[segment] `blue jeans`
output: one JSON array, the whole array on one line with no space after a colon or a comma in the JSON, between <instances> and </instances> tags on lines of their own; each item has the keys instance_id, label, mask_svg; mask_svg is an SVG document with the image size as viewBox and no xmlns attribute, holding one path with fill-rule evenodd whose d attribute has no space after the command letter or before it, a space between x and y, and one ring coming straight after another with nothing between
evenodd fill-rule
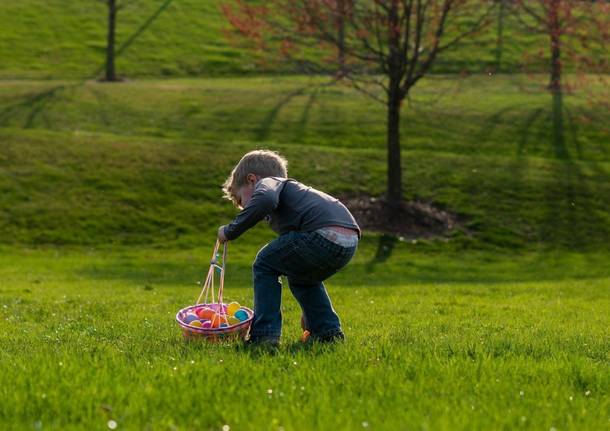
<instances>
[{"instance_id":1,"label":"blue jeans","mask_svg":"<svg viewBox=\"0 0 610 431\"><path fill-rule=\"evenodd\" d=\"M333 308L323 282L346 265L354 255L357 247L345 248L334 243L314 232L298 232L294 231L283 234L262 248L258 253L253 265L254 293L254 318L250 331L251 340L264 339L280 339L282 323L281 302L281 275L287 276L290 290L300 305L308 328L314 338L318 337L343 336L339 318Z\"/></svg>"}]
</instances>

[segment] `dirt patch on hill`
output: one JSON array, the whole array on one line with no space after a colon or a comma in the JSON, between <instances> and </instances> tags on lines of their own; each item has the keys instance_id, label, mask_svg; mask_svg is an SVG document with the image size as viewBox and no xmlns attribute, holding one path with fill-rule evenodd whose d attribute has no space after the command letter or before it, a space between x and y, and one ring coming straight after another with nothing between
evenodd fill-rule
<instances>
[{"instance_id":1,"label":"dirt patch on hill","mask_svg":"<svg viewBox=\"0 0 610 431\"><path fill-rule=\"evenodd\" d=\"M398 207L389 205L384 198L365 195L344 195L339 197L352 213L362 229L398 236L408 239L446 237L457 230L469 233L465 227L463 218L452 212L442 209L430 202L418 201L404 201Z\"/></svg>"}]
</instances>

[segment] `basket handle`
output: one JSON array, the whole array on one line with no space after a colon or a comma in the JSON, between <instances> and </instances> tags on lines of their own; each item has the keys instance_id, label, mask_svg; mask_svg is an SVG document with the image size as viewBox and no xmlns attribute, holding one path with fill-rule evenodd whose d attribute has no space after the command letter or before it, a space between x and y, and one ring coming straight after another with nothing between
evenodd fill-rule
<instances>
[{"instance_id":1,"label":"basket handle","mask_svg":"<svg viewBox=\"0 0 610 431\"><path fill-rule=\"evenodd\" d=\"M228 244L228 242L223 242L222 264L218 265L218 253L220 245L220 241L217 239L210 262L210 265L205 282L199 295L196 302L197 305L201 303L201 299L205 297L204 301L207 303L208 296L211 291L212 303L215 303L214 294L214 275L215 269L220 269L220 283L218 291L218 309L223 315L224 313L222 307L225 273L225 268Z\"/></svg>"}]
</instances>

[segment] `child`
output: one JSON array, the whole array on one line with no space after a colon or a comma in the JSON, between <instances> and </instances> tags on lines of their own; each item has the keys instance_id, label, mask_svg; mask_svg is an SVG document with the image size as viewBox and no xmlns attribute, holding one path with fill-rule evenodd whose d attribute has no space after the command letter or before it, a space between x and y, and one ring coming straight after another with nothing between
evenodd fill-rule
<instances>
[{"instance_id":1,"label":"child","mask_svg":"<svg viewBox=\"0 0 610 431\"><path fill-rule=\"evenodd\" d=\"M355 253L361 232L353 216L341 202L329 195L287 177L287 161L277 153L263 150L255 150L244 155L225 182L223 188L226 197L242 210L229 225L219 227L218 238L222 242L235 239L263 219L267 220L270 226L280 236L259 250L253 265L254 299L254 318L250 331L249 343L256 344L262 343L278 346L281 333L282 318L281 311L281 275L287 276L290 290L300 305L303 313L302 324L314 340L326 342L345 339L339 318L332 306L323 282L347 264Z\"/></svg>"}]
</instances>

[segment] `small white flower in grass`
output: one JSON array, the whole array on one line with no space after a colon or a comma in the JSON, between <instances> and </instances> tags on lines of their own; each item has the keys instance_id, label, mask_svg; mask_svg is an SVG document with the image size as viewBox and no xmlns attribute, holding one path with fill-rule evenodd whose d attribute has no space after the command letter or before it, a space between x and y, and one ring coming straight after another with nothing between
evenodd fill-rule
<instances>
[{"instance_id":1,"label":"small white flower in grass","mask_svg":"<svg viewBox=\"0 0 610 431\"><path fill-rule=\"evenodd\" d=\"M526 417L525 416L521 416L521 422L525 422L526 421Z\"/></svg>"},{"instance_id":2,"label":"small white flower in grass","mask_svg":"<svg viewBox=\"0 0 610 431\"><path fill-rule=\"evenodd\" d=\"M190 363L193 364L196 362L193 360L191 360Z\"/></svg>"},{"instance_id":3,"label":"small white flower in grass","mask_svg":"<svg viewBox=\"0 0 610 431\"><path fill-rule=\"evenodd\" d=\"M585 396L589 396L591 393L590 389L589 391L588 389L585 393Z\"/></svg>"},{"instance_id":4,"label":"small white flower in grass","mask_svg":"<svg viewBox=\"0 0 610 431\"><path fill-rule=\"evenodd\" d=\"M293 361L293 365L295 365L296 367L297 363L296 361L295 361Z\"/></svg>"},{"instance_id":5,"label":"small white flower in grass","mask_svg":"<svg viewBox=\"0 0 610 431\"><path fill-rule=\"evenodd\" d=\"M113 420L109 420L107 423L108 428L112 430L116 429L117 427L117 422Z\"/></svg>"},{"instance_id":6,"label":"small white flower in grass","mask_svg":"<svg viewBox=\"0 0 610 431\"><path fill-rule=\"evenodd\" d=\"M364 428L368 428L369 427L369 423L367 421L363 421L362 423L362 427Z\"/></svg>"},{"instance_id":7,"label":"small white flower in grass","mask_svg":"<svg viewBox=\"0 0 610 431\"><path fill-rule=\"evenodd\" d=\"M524 391L521 390L519 393L520 397L523 397L524 395Z\"/></svg>"},{"instance_id":8,"label":"small white flower in grass","mask_svg":"<svg viewBox=\"0 0 610 431\"><path fill-rule=\"evenodd\" d=\"M557 429L556 428L552 426L553 427L550 427L549 431L557 431Z\"/></svg>"},{"instance_id":9,"label":"small white flower in grass","mask_svg":"<svg viewBox=\"0 0 610 431\"><path fill-rule=\"evenodd\" d=\"M273 390L272 389L268 389L267 392L268 394L272 394L273 392Z\"/></svg>"},{"instance_id":10,"label":"small white flower in grass","mask_svg":"<svg viewBox=\"0 0 610 431\"><path fill-rule=\"evenodd\" d=\"M223 431L230 431L230 426L228 424L224 424L226 425L223 425L222 430Z\"/></svg>"},{"instance_id":11,"label":"small white flower in grass","mask_svg":"<svg viewBox=\"0 0 610 431\"><path fill-rule=\"evenodd\" d=\"M569 396L569 400L572 401L573 401L573 396Z\"/></svg>"}]
</instances>

